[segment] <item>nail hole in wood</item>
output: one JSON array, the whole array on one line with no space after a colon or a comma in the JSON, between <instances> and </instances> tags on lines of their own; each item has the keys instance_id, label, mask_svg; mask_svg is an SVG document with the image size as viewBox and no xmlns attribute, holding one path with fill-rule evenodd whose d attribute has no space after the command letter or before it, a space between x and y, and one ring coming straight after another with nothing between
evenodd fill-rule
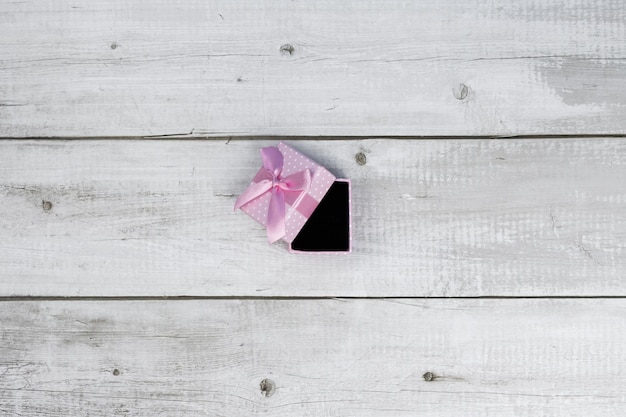
<instances>
[{"instance_id":1,"label":"nail hole in wood","mask_svg":"<svg viewBox=\"0 0 626 417\"><path fill-rule=\"evenodd\" d=\"M435 379L435 375L431 372L426 372L423 376L424 380L428 382L433 381Z\"/></svg>"},{"instance_id":2,"label":"nail hole in wood","mask_svg":"<svg viewBox=\"0 0 626 417\"><path fill-rule=\"evenodd\" d=\"M120 373L118 369L113 369L112 373L114 377L115 376L119 376Z\"/></svg>"},{"instance_id":3,"label":"nail hole in wood","mask_svg":"<svg viewBox=\"0 0 626 417\"><path fill-rule=\"evenodd\" d=\"M42 207L45 212L47 212L51 210L52 208L52 203L49 201L44 201L46 200L42 201Z\"/></svg>"},{"instance_id":4,"label":"nail hole in wood","mask_svg":"<svg viewBox=\"0 0 626 417\"><path fill-rule=\"evenodd\" d=\"M362 152L360 152L356 154L355 157L356 162L360 165L364 165L367 163L367 159L365 154Z\"/></svg>"},{"instance_id":5,"label":"nail hole in wood","mask_svg":"<svg viewBox=\"0 0 626 417\"><path fill-rule=\"evenodd\" d=\"M295 49L294 48L291 44L283 44L280 48L280 53L284 56L289 56L293 55Z\"/></svg>"},{"instance_id":6,"label":"nail hole in wood","mask_svg":"<svg viewBox=\"0 0 626 417\"><path fill-rule=\"evenodd\" d=\"M119 46L118 45L116 42L113 42L110 46L110 48L114 50L115 49Z\"/></svg>"},{"instance_id":7,"label":"nail hole in wood","mask_svg":"<svg viewBox=\"0 0 626 417\"><path fill-rule=\"evenodd\" d=\"M262 393L265 397L269 397L273 395L275 391L275 382L270 379L263 379L260 383L260 389Z\"/></svg>"},{"instance_id":8,"label":"nail hole in wood","mask_svg":"<svg viewBox=\"0 0 626 417\"><path fill-rule=\"evenodd\" d=\"M467 85L463 84L459 84L459 86L453 90L453 94L456 99L458 100L462 100L466 99L469 93L469 88Z\"/></svg>"}]
</instances>

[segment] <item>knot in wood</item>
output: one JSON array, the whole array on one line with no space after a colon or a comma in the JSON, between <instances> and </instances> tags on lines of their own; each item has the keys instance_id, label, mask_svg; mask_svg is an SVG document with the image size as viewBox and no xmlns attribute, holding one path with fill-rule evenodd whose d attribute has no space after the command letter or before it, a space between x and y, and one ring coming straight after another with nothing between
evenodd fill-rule
<instances>
[{"instance_id":1,"label":"knot in wood","mask_svg":"<svg viewBox=\"0 0 626 417\"><path fill-rule=\"evenodd\" d=\"M43 202L42 200L42 207L45 212L47 212L51 210L52 208L52 203L49 201L44 200Z\"/></svg>"},{"instance_id":2,"label":"knot in wood","mask_svg":"<svg viewBox=\"0 0 626 417\"><path fill-rule=\"evenodd\" d=\"M263 379L260 383L260 389L262 393L265 397L269 397L273 395L275 391L275 382L270 379Z\"/></svg>"},{"instance_id":3,"label":"knot in wood","mask_svg":"<svg viewBox=\"0 0 626 417\"><path fill-rule=\"evenodd\" d=\"M463 84L459 84L459 86L453 90L453 94L456 99L458 100L462 100L466 99L469 93L469 88L467 85Z\"/></svg>"},{"instance_id":4,"label":"knot in wood","mask_svg":"<svg viewBox=\"0 0 626 417\"><path fill-rule=\"evenodd\" d=\"M364 165L367 163L367 159L365 154L362 152L360 152L356 154L355 157L356 162L360 165Z\"/></svg>"},{"instance_id":5,"label":"knot in wood","mask_svg":"<svg viewBox=\"0 0 626 417\"><path fill-rule=\"evenodd\" d=\"M435 375L431 372L426 372L423 376L424 380L428 382L433 381L435 379Z\"/></svg>"},{"instance_id":6,"label":"knot in wood","mask_svg":"<svg viewBox=\"0 0 626 417\"><path fill-rule=\"evenodd\" d=\"M120 373L118 369L113 369L112 373L113 375L114 376L118 376Z\"/></svg>"},{"instance_id":7,"label":"knot in wood","mask_svg":"<svg viewBox=\"0 0 626 417\"><path fill-rule=\"evenodd\" d=\"M294 48L291 44L283 44L280 48L280 53L284 56L289 56L293 55L295 49Z\"/></svg>"}]
</instances>

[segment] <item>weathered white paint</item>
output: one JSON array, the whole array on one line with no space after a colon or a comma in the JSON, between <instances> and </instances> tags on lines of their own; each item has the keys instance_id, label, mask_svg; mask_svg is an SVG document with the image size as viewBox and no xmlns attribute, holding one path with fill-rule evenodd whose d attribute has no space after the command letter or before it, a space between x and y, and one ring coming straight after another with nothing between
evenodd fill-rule
<instances>
[{"instance_id":1,"label":"weathered white paint","mask_svg":"<svg viewBox=\"0 0 626 417\"><path fill-rule=\"evenodd\" d=\"M537 0L419 1L281 1L277 0L247 1L196 0L184 2L135 0L94 0L87 2L52 0L44 2L22 1L0 3L0 137L183 135L187 136L273 135L481 135L626 133L626 0Z\"/></svg>"},{"instance_id":2,"label":"weathered white paint","mask_svg":"<svg viewBox=\"0 0 626 417\"><path fill-rule=\"evenodd\" d=\"M368 416L566 417L623 417L626 413L626 303L622 300L340 300L268 300L9 302L0 303L2 338L0 345L0 414L15 416L231 416L269 415L279 417L306 416ZM273 380L275 389L266 398L259 388L263 379ZM427 382L422 375L430 371L436 378Z\"/></svg>"},{"instance_id":3,"label":"weathered white paint","mask_svg":"<svg viewBox=\"0 0 626 417\"><path fill-rule=\"evenodd\" d=\"M234 199L247 185L260 165L259 147L276 142L235 140L229 142L192 140L134 141L0 141L0 295L75 296L139 296L186 295L209 296L503 296L626 295L626 140L593 138L568 140L419 140L297 141L290 144L320 162L338 176L353 179L353 253L349 255L290 255L283 245L268 246L263 228L241 212L233 212ZM366 165L358 165L354 157L360 151L367 157ZM50 201L52 208L43 207L43 201Z\"/></svg>"}]
</instances>

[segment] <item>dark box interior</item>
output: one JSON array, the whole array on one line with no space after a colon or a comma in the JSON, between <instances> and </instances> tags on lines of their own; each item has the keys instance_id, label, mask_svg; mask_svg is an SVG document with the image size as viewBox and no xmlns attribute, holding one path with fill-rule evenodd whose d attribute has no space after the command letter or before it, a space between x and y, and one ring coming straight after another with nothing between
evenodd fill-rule
<instances>
[{"instance_id":1,"label":"dark box interior","mask_svg":"<svg viewBox=\"0 0 626 417\"><path fill-rule=\"evenodd\" d=\"M348 252L350 248L350 185L348 181L342 180L336 180L330 188L313 213L291 244L291 249L296 251L311 252Z\"/></svg>"}]
</instances>

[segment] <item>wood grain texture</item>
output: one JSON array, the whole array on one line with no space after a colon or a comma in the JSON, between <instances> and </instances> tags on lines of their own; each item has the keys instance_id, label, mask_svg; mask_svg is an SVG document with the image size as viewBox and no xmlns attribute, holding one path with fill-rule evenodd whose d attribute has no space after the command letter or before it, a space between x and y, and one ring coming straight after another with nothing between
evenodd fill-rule
<instances>
[{"instance_id":1,"label":"wood grain texture","mask_svg":"<svg viewBox=\"0 0 626 417\"><path fill-rule=\"evenodd\" d=\"M263 228L241 212L232 212L235 199L245 188L261 164L258 148L275 142L234 140L229 142L187 140L151 141L0 141L0 295L45 296L579 296L626 295L626 140L596 138L549 140L419 140L299 141L290 143L340 176L353 179L353 251L350 255L290 255L283 244L268 245ZM366 155L366 165L359 165L354 157L359 153Z\"/></svg>"},{"instance_id":2,"label":"wood grain texture","mask_svg":"<svg viewBox=\"0 0 626 417\"><path fill-rule=\"evenodd\" d=\"M626 343L626 305L623 300L359 300L237 301L233 300L104 302L4 302L0 304L1 339L0 350L0 412L7 415L32 416L247 416L253 415L292 416L412 416L621 417L626 413ZM275 384L265 397L259 385L266 378ZM427 371L435 376L430 382L423 378Z\"/></svg>"},{"instance_id":3,"label":"wood grain texture","mask_svg":"<svg viewBox=\"0 0 626 417\"><path fill-rule=\"evenodd\" d=\"M489 135L550 134L626 134L626 0L522 0L514 2L499 0L416 2L378 0L297 2L284 0L243 1L197 0L180 3L170 1L124 0L53 0L45 2L20 1L0 3L0 137L179 135L184 136L273 135Z\"/></svg>"}]
</instances>

